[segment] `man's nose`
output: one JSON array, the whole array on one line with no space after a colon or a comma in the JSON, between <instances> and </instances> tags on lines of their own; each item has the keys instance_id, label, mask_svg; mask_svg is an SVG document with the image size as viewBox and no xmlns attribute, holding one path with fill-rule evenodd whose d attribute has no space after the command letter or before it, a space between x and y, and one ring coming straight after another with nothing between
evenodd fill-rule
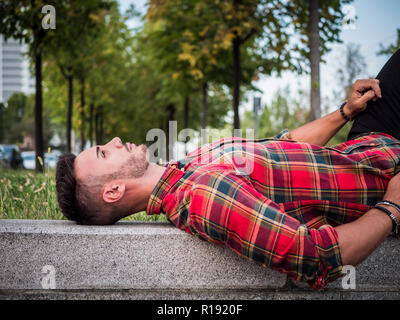
<instances>
[{"instance_id":1,"label":"man's nose","mask_svg":"<svg viewBox=\"0 0 400 320\"><path fill-rule=\"evenodd\" d=\"M118 137L114 137L110 142L110 144L118 148L124 147L123 146L122 140Z\"/></svg>"}]
</instances>

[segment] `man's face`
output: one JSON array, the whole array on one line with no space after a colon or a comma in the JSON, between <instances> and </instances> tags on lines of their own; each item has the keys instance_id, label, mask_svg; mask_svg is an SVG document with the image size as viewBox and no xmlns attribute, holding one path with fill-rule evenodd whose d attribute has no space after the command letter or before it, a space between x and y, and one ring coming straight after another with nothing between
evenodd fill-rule
<instances>
[{"instance_id":1,"label":"man's face","mask_svg":"<svg viewBox=\"0 0 400 320\"><path fill-rule=\"evenodd\" d=\"M81 153L76 157L74 165L75 169L75 175L77 179L84 179L87 175L96 176L111 175L116 177L127 178L137 178L143 175L149 165L147 154L147 149L145 145L141 145L137 146L131 143L122 143L121 139L116 137L106 144L104 145L95 146Z\"/></svg>"}]
</instances>

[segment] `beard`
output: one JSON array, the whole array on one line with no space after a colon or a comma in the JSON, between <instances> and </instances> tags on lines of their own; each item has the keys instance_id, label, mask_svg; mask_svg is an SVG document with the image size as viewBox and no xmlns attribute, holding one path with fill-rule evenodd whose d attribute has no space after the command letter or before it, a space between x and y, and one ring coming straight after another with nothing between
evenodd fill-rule
<instances>
[{"instance_id":1,"label":"beard","mask_svg":"<svg viewBox=\"0 0 400 320\"><path fill-rule=\"evenodd\" d=\"M120 178L138 178L142 177L148 168L149 164L147 148L145 145L141 145L137 148L140 148L140 150L135 151L135 153L131 155L127 161L122 165L120 170L115 174Z\"/></svg>"}]
</instances>

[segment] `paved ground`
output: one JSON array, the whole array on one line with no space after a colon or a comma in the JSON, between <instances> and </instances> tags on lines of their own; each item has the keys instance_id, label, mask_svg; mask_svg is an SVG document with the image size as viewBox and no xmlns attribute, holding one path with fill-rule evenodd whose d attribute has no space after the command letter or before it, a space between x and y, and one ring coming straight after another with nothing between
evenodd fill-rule
<instances>
[{"instance_id":1,"label":"paved ground","mask_svg":"<svg viewBox=\"0 0 400 320\"><path fill-rule=\"evenodd\" d=\"M151 222L120 222L113 226L79 226L69 221L45 220L0 220L0 299L37 299L176 299L400 299L400 274L398 270L400 259L400 238L389 238L365 261L354 270L355 277L353 282L340 279L318 292L310 290L307 285L296 283L285 276L237 256L226 248L202 241L173 227L169 223ZM355 283L355 288L342 289L347 286Z\"/></svg>"}]
</instances>

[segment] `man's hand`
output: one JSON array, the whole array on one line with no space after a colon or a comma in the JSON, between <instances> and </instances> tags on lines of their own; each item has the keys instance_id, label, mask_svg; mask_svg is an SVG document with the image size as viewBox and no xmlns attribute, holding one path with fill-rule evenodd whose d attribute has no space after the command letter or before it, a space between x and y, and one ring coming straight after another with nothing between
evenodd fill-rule
<instances>
[{"instance_id":1,"label":"man's hand","mask_svg":"<svg viewBox=\"0 0 400 320\"><path fill-rule=\"evenodd\" d=\"M391 179L388 185L385 195L383 199L386 200L388 200L400 205L400 173L398 174L397 174L392 178Z\"/></svg>"},{"instance_id":2,"label":"man's hand","mask_svg":"<svg viewBox=\"0 0 400 320\"><path fill-rule=\"evenodd\" d=\"M343 109L346 115L353 118L358 114L366 109L367 103L371 100L376 101L377 99L382 97L381 91L379 85L379 80L375 79L370 79L366 80L357 80L352 87L349 99Z\"/></svg>"},{"instance_id":3,"label":"man's hand","mask_svg":"<svg viewBox=\"0 0 400 320\"><path fill-rule=\"evenodd\" d=\"M388 187L385 194L383 198L383 200L387 200L395 203L399 205L400 207L400 173L398 173L392 178L391 179L388 185ZM387 207L396 217L399 221L400 219L400 212L389 207Z\"/></svg>"},{"instance_id":4,"label":"man's hand","mask_svg":"<svg viewBox=\"0 0 400 320\"><path fill-rule=\"evenodd\" d=\"M319 119L313 121L291 131L290 134L292 140L323 146L344 126L346 122L339 111L337 110ZM343 109L346 115L352 118L366 108L367 102L373 99L375 100L382 97L378 79L370 79L368 80L357 80L354 84L349 99Z\"/></svg>"}]
</instances>

